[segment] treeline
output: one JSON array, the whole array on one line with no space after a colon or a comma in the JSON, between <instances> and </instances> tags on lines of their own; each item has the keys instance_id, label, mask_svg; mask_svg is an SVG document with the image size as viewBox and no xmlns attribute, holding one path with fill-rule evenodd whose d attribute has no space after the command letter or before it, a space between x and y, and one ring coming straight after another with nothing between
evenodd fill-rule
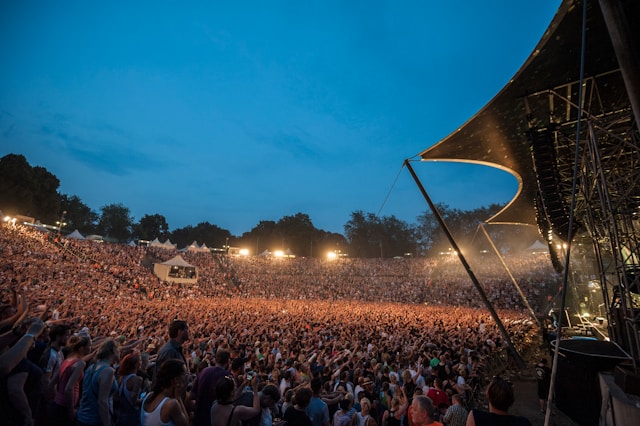
<instances>
[{"instance_id":1,"label":"treeline","mask_svg":"<svg viewBox=\"0 0 640 426\"><path fill-rule=\"evenodd\" d=\"M254 228L240 236L234 236L228 231L208 222L171 230L165 217L160 213L145 214L137 221L123 203L103 204L98 213L82 202L79 196L58 193L59 179L43 167L32 167L23 155L10 154L0 158L0 210L5 214L30 216L46 224L62 224L63 230L69 232L77 229L85 235L99 234L114 242L158 239L162 241L169 239L181 248L194 241L212 248L228 245L248 248L253 253L260 253L266 250L289 250L296 255L314 257L324 256L329 250L347 254L351 257L384 258L409 255L420 256L430 252L447 250L449 243L431 211L421 214L413 225L392 216L380 216L360 211L352 212L350 220L344 225L344 235L317 229L308 214L300 213L283 217L277 221L260 221ZM452 209L445 205L439 205L438 209L452 232L464 244L472 244L478 224L500 210L503 206L493 205L470 211ZM492 230L492 236L503 240L503 244L508 244L503 231ZM536 237L533 233L530 238L519 238L520 244L528 244ZM511 248L517 248L518 243L509 242Z\"/></svg>"}]
</instances>

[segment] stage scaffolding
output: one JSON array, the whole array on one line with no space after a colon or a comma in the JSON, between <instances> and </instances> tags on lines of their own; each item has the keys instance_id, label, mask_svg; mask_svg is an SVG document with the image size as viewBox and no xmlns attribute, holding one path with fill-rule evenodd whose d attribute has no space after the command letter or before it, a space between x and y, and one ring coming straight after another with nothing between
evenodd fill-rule
<instances>
[{"instance_id":1,"label":"stage scaffolding","mask_svg":"<svg viewBox=\"0 0 640 426\"><path fill-rule=\"evenodd\" d=\"M568 307L582 320L597 321L603 313L608 324L607 338L617 343L633 357L636 371L640 357L640 224L640 137L626 93L621 94L610 91L608 87L624 87L620 70L614 70L607 73L555 87L526 96L523 100L529 113L529 122L534 144L542 140L552 146L555 163L549 165L558 178L557 194L566 207L571 204L574 167L577 167L574 210L574 230L571 245L574 249L571 275L572 279L570 294L576 299ZM567 241L554 235L555 224L566 219L552 217L565 212L547 211L542 179L549 170L537 170L539 193L537 205L538 225L549 239L550 247L561 258ZM579 163L574 165L577 127L581 129L578 139ZM578 110L582 110L582 124L578 126ZM582 89L583 106L576 104Z\"/></svg>"}]
</instances>

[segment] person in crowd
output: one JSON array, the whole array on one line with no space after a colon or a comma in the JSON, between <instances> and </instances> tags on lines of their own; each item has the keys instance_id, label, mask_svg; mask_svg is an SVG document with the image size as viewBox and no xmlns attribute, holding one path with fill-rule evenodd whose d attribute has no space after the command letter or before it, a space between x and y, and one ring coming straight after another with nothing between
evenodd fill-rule
<instances>
[{"instance_id":1,"label":"person in crowd","mask_svg":"<svg viewBox=\"0 0 640 426\"><path fill-rule=\"evenodd\" d=\"M253 375L251 382L251 386L253 394L253 403L251 407L240 405L234 405L236 385L234 378L230 376L223 376L216 384L216 400L212 405L210 410L211 426L236 426L242 421L251 419L261 413L260 396L257 389L258 377Z\"/></svg>"},{"instance_id":2,"label":"person in crowd","mask_svg":"<svg viewBox=\"0 0 640 426\"><path fill-rule=\"evenodd\" d=\"M438 377L436 377L433 382L433 386L429 388L428 392L427 392L426 396L430 398L435 406L437 407L441 404L445 404L448 407L450 404L449 398L446 392L442 388L442 380Z\"/></svg>"},{"instance_id":3,"label":"person in crowd","mask_svg":"<svg viewBox=\"0 0 640 426\"><path fill-rule=\"evenodd\" d=\"M284 396L284 402L283 400L281 411L283 415L287 410L289 407L294 405L293 396L294 398L294 393L295 393L293 389L287 388L286 392Z\"/></svg>"},{"instance_id":4,"label":"person in crowd","mask_svg":"<svg viewBox=\"0 0 640 426\"><path fill-rule=\"evenodd\" d=\"M334 413L333 420L333 426L348 426L351 422L352 417L350 411L352 401L346 398L339 402L339 409Z\"/></svg>"},{"instance_id":5,"label":"person in crowd","mask_svg":"<svg viewBox=\"0 0 640 426\"><path fill-rule=\"evenodd\" d=\"M177 359L182 361L185 365L186 372L189 372L189 365L184 355L182 345L190 339L188 323L182 320L173 320L169 325L168 331L170 339L159 351L156 360L156 372L160 365L162 365L167 359Z\"/></svg>"},{"instance_id":6,"label":"person in crowd","mask_svg":"<svg viewBox=\"0 0 640 426\"><path fill-rule=\"evenodd\" d=\"M82 387L82 391L80 403L77 413L77 420L78 426L112 426L112 416L113 396L117 391L117 384L114 377L115 371L112 366L119 361L120 352L117 342L113 339L106 339L100 347L96 355L96 362L89 367L85 372Z\"/></svg>"},{"instance_id":7,"label":"person in crowd","mask_svg":"<svg viewBox=\"0 0 640 426\"><path fill-rule=\"evenodd\" d=\"M377 422L371 415L371 401L367 398L363 397L360 401L360 406L361 410L355 414L353 421L355 422L354 426L377 426Z\"/></svg>"},{"instance_id":8,"label":"person in crowd","mask_svg":"<svg viewBox=\"0 0 640 426\"><path fill-rule=\"evenodd\" d=\"M61 365L58 375L56 392L54 396L53 404L51 405L49 418L53 426L63 426L71 424L75 424L76 420L77 407L80 399L80 387L84 377L85 361L83 359L91 353L92 345L91 339L85 335L73 335L68 339L67 346L70 352Z\"/></svg>"},{"instance_id":9,"label":"person in crowd","mask_svg":"<svg viewBox=\"0 0 640 426\"><path fill-rule=\"evenodd\" d=\"M386 381L381 383L380 391L379 393L380 409L383 412L389 409L391 404L392 396L390 390L389 382Z\"/></svg>"},{"instance_id":10,"label":"person in crowd","mask_svg":"<svg viewBox=\"0 0 640 426\"><path fill-rule=\"evenodd\" d=\"M0 377L4 377L10 373L20 362L20 361L26 357L28 352L33 345L36 338L41 334L46 326L40 318L33 318L24 323L30 323L26 333L19 332L19 327L15 327L9 332L9 336L5 338L0 338L0 350L10 347L0 354Z\"/></svg>"},{"instance_id":11,"label":"person in crowd","mask_svg":"<svg viewBox=\"0 0 640 426\"><path fill-rule=\"evenodd\" d=\"M409 403L402 389L403 388L398 388L396 395L391 400L389 409L384 412L382 418L382 426L401 426L401 420L406 413L409 405Z\"/></svg>"},{"instance_id":12,"label":"person in crowd","mask_svg":"<svg viewBox=\"0 0 640 426\"><path fill-rule=\"evenodd\" d=\"M42 369L27 356L23 356L7 375L0 379L0 407L4 415L4 420L7 425L33 425L40 401L42 397ZM37 341L36 335L29 336L27 330L30 326L30 322L22 321L28 312L24 311L24 315L17 319L19 325L10 330L7 334L8 338L7 342L13 341L15 346L21 347L24 341L30 342L33 347ZM27 300L23 293L22 299ZM5 310L3 316L7 314Z\"/></svg>"},{"instance_id":13,"label":"person in crowd","mask_svg":"<svg viewBox=\"0 0 640 426\"><path fill-rule=\"evenodd\" d=\"M141 410L141 422L142 426L189 426L189 416L183 402L183 397L188 381L187 371L184 363L180 359L172 358L162 363L157 372L156 382L153 387L151 392L146 396L142 403Z\"/></svg>"},{"instance_id":14,"label":"person in crowd","mask_svg":"<svg viewBox=\"0 0 640 426\"><path fill-rule=\"evenodd\" d=\"M224 348L220 348L216 351L215 358L215 365L204 368L198 375L195 380L190 394L190 398L195 401L195 406L193 420L193 426L209 426L211 423L210 412L211 406L216 399L216 383L223 377L233 375L229 370L230 352Z\"/></svg>"},{"instance_id":15,"label":"person in crowd","mask_svg":"<svg viewBox=\"0 0 640 426\"><path fill-rule=\"evenodd\" d=\"M312 397L313 393L311 389L307 387L299 387L295 390L294 399L295 404L291 406L284 412L283 419L286 422L287 426L313 426L313 423L306 413L306 409Z\"/></svg>"},{"instance_id":16,"label":"person in crowd","mask_svg":"<svg viewBox=\"0 0 640 426\"><path fill-rule=\"evenodd\" d=\"M551 379L551 371L548 366L546 358L542 358L536 365L535 368L537 383L537 392L540 406L540 410L543 414L546 410L546 407L548 398Z\"/></svg>"},{"instance_id":17,"label":"person in crowd","mask_svg":"<svg viewBox=\"0 0 640 426\"><path fill-rule=\"evenodd\" d=\"M272 426L274 417L280 417L277 405L281 398L281 397L278 387L270 383L263 386L259 393L261 412L252 418L243 422L243 426ZM253 400L253 396L252 392L243 392L233 403L236 405L252 406Z\"/></svg>"},{"instance_id":18,"label":"person in crowd","mask_svg":"<svg viewBox=\"0 0 640 426\"><path fill-rule=\"evenodd\" d=\"M452 403L447 409L442 418L442 419L447 426L462 426L466 425L468 415L468 411L462 404L462 399L460 395L454 394L451 399Z\"/></svg>"},{"instance_id":19,"label":"person in crowd","mask_svg":"<svg viewBox=\"0 0 640 426\"><path fill-rule=\"evenodd\" d=\"M141 366L141 356L139 351L135 351L123 357L119 365L117 381L118 387L118 412L116 426L140 426L140 396L143 380L137 373Z\"/></svg>"},{"instance_id":20,"label":"person in crowd","mask_svg":"<svg viewBox=\"0 0 640 426\"><path fill-rule=\"evenodd\" d=\"M43 376L42 376L45 395L44 401L47 406L50 403L53 397L54 390L58 375L59 370L64 357L62 349L67 343L70 332L70 326L67 324L54 324L49 330L49 344L41 356L39 364L43 369Z\"/></svg>"},{"instance_id":21,"label":"person in crowd","mask_svg":"<svg viewBox=\"0 0 640 426\"><path fill-rule=\"evenodd\" d=\"M287 389L291 389L293 388L292 383L293 385L293 381L291 379L292 374L288 369L286 370L285 370L281 377L279 386L281 394L285 394Z\"/></svg>"},{"instance_id":22,"label":"person in crowd","mask_svg":"<svg viewBox=\"0 0 640 426\"><path fill-rule=\"evenodd\" d=\"M322 389L322 378L316 377L312 379L310 384L313 395L306 409L307 416L312 420L314 426L329 426L330 420L328 404L323 401L321 393Z\"/></svg>"},{"instance_id":23,"label":"person in crowd","mask_svg":"<svg viewBox=\"0 0 640 426\"><path fill-rule=\"evenodd\" d=\"M469 426L477 426L498 425L507 424L515 426L531 426L530 421L523 417L508 414L508 410L513 404L515 400L512 382L500 377L495 377L488 386L486 393L489 404L489 412L476 409L471 410L468 415L466 425Z\"/></svg>"},{"instance_id":24,"label":"person in crowd","mask_svg":"<svg viewBox=\"0 0 640 426\"><path fill-rule=\"evenodd\" d=\"M454 385L454 388L458 394L463 395L467 400L471 391L471 387L467 382L467 372L466 368L461 367L458 371L457 379Z\"/></svg>"},{"instance_id":25,"label":"person in crowd","mask_svg":"<svg viewBox=\"0 0 640 426\"><path fill-rule=\"evenodd\" d=\"M434 420L435 407L430 399L424 395L414 395L410 408L411 413L412 425L417 426L443 426L443 424Z\"/></svg>"}]
</instances>

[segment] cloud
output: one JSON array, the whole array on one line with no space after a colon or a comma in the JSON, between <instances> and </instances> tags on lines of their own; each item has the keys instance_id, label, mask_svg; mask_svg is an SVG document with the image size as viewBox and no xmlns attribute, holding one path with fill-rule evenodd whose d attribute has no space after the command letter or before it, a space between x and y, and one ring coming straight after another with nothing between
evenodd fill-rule
<instances>
[{"instance_id":1,"label":"cloud","mask_svg":"<svg viewBox=\"0 0 640 426\"><path fill-rule=\"evenodd\" d=\"M136 138L124 129L105 122L90 123L84 122L82 118L60 113L54 113L48 115L44 123L40 124L36 133L42 140L48 149L53 149L60 153L67 153L70 158L91 169L118 176L127 176L141 170L149 170L160 166L163 162L154 155L154 151L149 149L137 149L143 145L136 141Z\"/></svg>"}]
</instances>

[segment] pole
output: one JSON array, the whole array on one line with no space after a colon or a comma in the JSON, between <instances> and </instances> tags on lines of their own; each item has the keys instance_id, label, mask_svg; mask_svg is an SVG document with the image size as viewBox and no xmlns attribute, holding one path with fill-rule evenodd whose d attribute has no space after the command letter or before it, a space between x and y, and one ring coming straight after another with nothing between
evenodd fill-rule
<instances>
[{"instance_id":1,"label":"pole","mask_svg":"<svg viewBox=\"0 0 640 426\"><path fill-rule=\"evenodd\" d=\"M576 134L572 183L571 202L569 220L569 225L567 239L567 248L565 256L565 262L560 311L557 324L556 345L552 362L551 377L547 402L547 408L544 425L549 426L551 417L551 405L554 397L560 351L562 332L562 324L565 311L569 273L571 246L571 242L573 237L574 215L574 211L576 204L577 183L580 154L580 138L583 115L582 104L583 106L583 90L580 90L578 96L578 119L576 125ZM587 18L587 0L584 0L582 14L581 43L580 74L580 87L583 87L585 70L586 44Z\"/></svg>"},{"instance_id":2,"label":"pole","mask_svg":"<svg viewBox=\"0 0 640 426\"><path fill-rule=\"evenodd\" d=\"M526 307L529 311L533 319L540 328L542 328L542 326L534 311L531 307L526 297L520 287L515 278L506 264L502 256L489 235L485 228L484 223L478 225L482 230L485 236L489 242L492 248L498 257L511 280L521 297Z\"/></svg>"},{"instance_id":3,"label":"pole","mask_svg":"<svg viewBox=\"0 0 640 426\"><path fill-rule=\"evenodd\" d=\"M636 123L640 125L640 59L638 54L637 46L633 46L633 37L631 36L630 27L625 15L623 8L619 0L598 0L603 16L622 75L630 102Z\"/></svg>"},{"instance_id":4,"label":"pole","mask_svg":"<svg viewBox=\"0 0 640 426\"><path fill-rule=\"evenodd\" d=\"M453 248L457 253L459 258L471 280L490 313L492 317L499 329L511 353L519 368L523 368L527 365L516 349L511 339L503 325L475 275L470 267L452 235L438 211L410 164L408 159L403 163L408 169L422 194L446 235Z\"/></svg>"}]
</instances>

